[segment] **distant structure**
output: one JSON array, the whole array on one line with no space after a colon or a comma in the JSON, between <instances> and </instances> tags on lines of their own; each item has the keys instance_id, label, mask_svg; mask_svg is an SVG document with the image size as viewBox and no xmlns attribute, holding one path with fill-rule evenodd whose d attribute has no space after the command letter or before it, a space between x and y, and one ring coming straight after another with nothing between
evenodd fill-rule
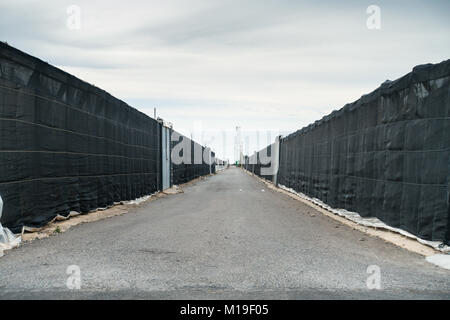
<instances>
[{"instance_id":1,"label":"distant structure","mask_svg":"<svg viewBox=\"0 0 450 320\"><path fill-rule=\"evenodd\" d=\"M240 126L236 126L235 146L235 153L234 157L236 162L234 163L237 165L241 165L243 162L243 156L244 158L243 151L243 146L242 139L241 128Z\"/></svg>"}]
</instances>

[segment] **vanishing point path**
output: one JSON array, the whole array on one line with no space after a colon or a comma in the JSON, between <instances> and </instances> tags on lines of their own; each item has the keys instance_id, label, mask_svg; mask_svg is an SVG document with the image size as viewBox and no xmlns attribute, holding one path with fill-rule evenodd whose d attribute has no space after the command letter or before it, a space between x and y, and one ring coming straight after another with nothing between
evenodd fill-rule
<instances>
[{"instance_id":1,"label":"vanishing point path","mask_svg":"<svg viewBox=\"0 0 450 320\"><path fill-rule=\"evenodd\" d=\"M450 299L450 272L430 264L422 256L369 236L331 219L303 203L267 187L258 179L237 168L231 168L217 174L187 185L181 193L170 195L142 204L123 215L76 226L62 234L24 244L19 248L9 251L0 260L0 299L16 298L63 299L68 298L103 299L107 298L184 299L318 299L348 298L353 299L429 298ZM81 289L69 290L66 285L67 277L66 270L72 264L80 267ZM381 290L367 288L368 265L379 265Z\"/></svg>"}]
</instances>

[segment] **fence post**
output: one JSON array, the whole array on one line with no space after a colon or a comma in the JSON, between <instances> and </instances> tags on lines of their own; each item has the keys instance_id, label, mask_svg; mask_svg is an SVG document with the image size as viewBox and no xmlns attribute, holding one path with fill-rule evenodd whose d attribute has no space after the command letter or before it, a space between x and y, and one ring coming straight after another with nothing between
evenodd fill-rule
<instances>
[{"instance_id":1,"label":"fence post","mask_svg":"<svg viewBox=\"0 0 450 320\"><path fill-rule=\"evenodd\" d=\"M273 176L272 181L275 186L278 186L278 172L279 168L280 152L280 140L281 136L277 136L273 145L273 147L271 151L271 158L274 163L272 164L274 173Z\"/></svg>"}]
</instances>

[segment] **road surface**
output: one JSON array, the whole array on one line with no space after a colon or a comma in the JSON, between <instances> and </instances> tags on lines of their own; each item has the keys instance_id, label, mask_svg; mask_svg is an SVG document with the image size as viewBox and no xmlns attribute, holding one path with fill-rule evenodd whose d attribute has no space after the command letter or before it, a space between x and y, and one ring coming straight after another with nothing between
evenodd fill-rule
<instances>
[{"instance_id":1,"label":"road surface","mask_svg":"<svg viewBox=\"0 0 450 320\"><path fill-rule=\"evenodd\" d=\"M423 257L362 233L339 223L287 195L266 188L263 182L237 168L231 168L218 174L196 182L184 188L184 193L167 196L142 205L123 215L91 223L79 225L59 235L25 244L0 258L0 299L66 298L103 299L113 298L126 299L342 299L419 299L423 298L450 299L450 272L430 264ZM68 289L66 283L69 276L66 272L69 265L79 266L81 289ZM368 277L367 268L372 265L379 266L381 290L367 288Z\"/></svg>"}]
</instances>

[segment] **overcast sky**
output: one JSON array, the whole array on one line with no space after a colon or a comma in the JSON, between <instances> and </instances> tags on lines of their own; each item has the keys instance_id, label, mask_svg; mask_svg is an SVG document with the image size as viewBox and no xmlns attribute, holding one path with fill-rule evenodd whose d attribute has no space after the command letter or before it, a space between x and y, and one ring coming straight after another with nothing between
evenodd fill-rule
<instances>
[{"instance_id":1,"label":"overcast sky","mask_svg":"<svg viewBox=\"0 0 450 320\"><path fill-rule=\"evenodd\" d=\"M157 107L157 115L171 122L176 130L188 135L197 127L202 127L204 135L195 139L212 146L219 157L233 159L234 129L241 125L243 136L249 135L251 142L247 148L250 153L266 145L266 130L285 133L295 131L373 90L387 79L393 80L409 72L415 65L440 62L450 58L450 1L237 1L232 0L140 1L43 1L1 0L0 5L0 40L73 74L78 77L103 89L141 111L153 117L153 107ZM381 29L368 29L366 23L370 15L366 11L369 4L380 7ZM80 29L67 26L68 19L73 22L73 12L66 12L72 4L80 8ZM256 131L261 133L259 146L253 138ZM228 132L224 148L223 132Z\"/></svg>"}]
</instances>

